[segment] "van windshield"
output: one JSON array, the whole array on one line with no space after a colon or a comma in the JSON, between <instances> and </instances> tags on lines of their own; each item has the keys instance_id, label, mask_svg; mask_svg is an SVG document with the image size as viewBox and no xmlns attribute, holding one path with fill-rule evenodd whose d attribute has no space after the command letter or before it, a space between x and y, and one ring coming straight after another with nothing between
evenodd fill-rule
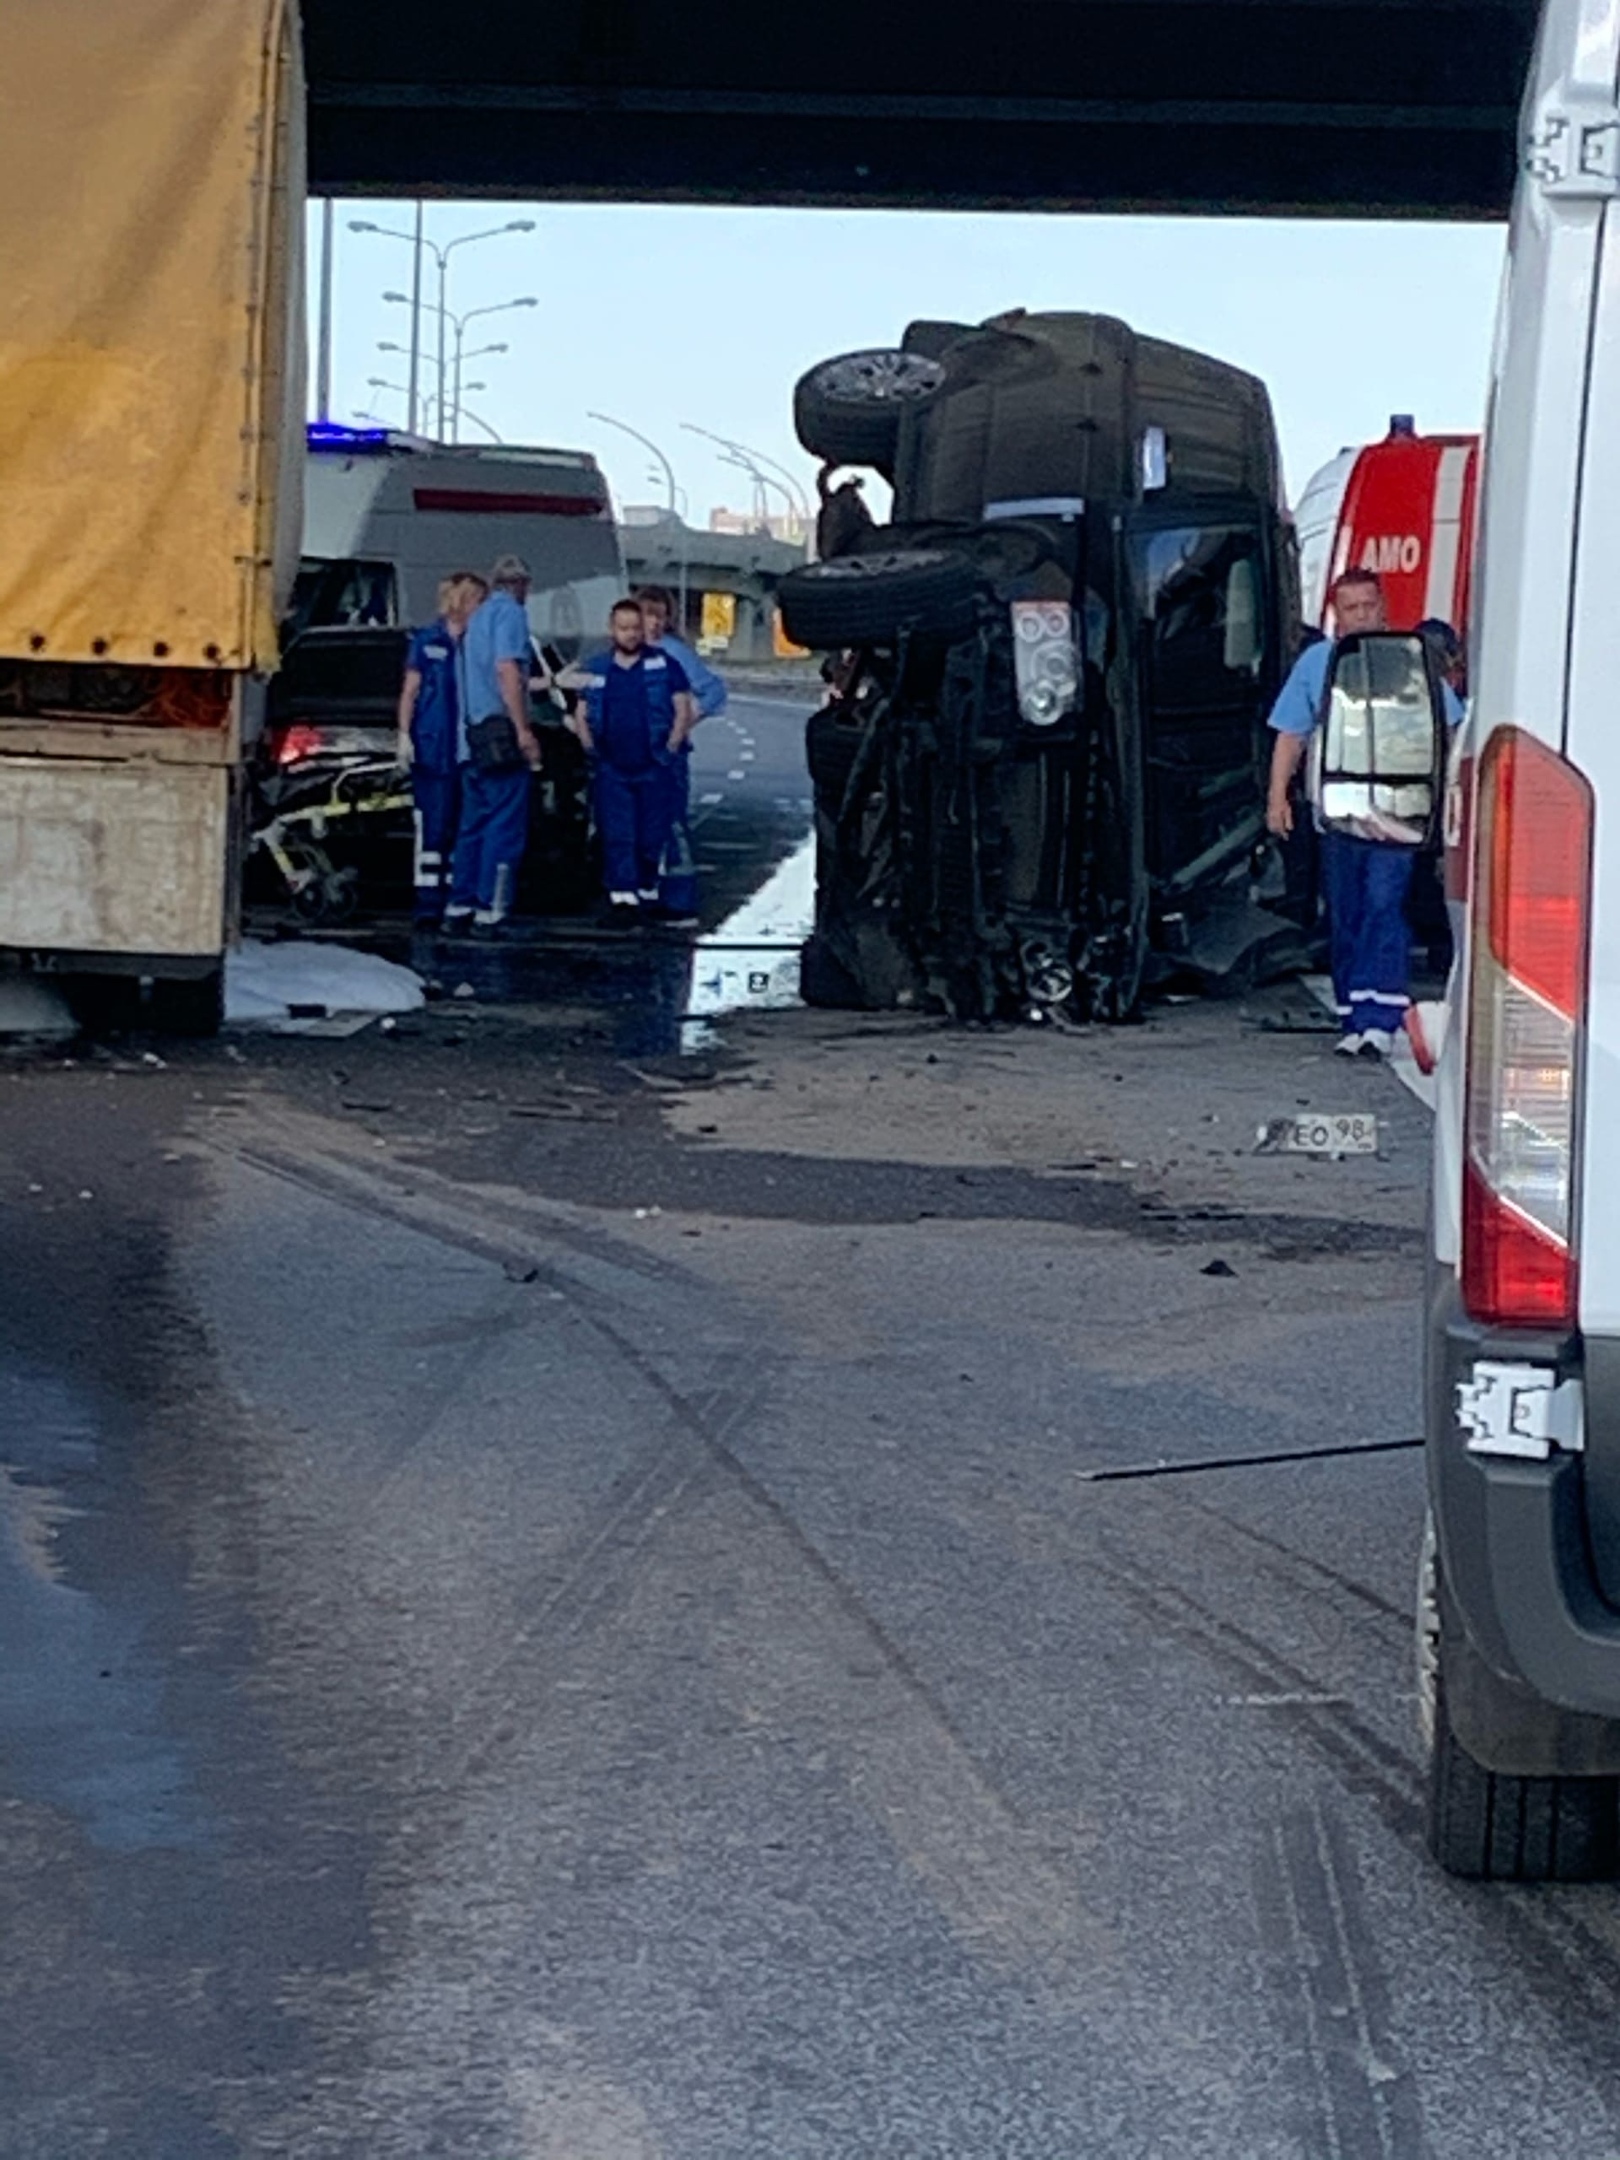
<instances>
[{"instance_id":1,"label":"van windshield","mask_svg":"<svg viewBox=\"0 0 1620 2160\"><path fill-rule=\"evenodd\" d=\"M397 581L393 564L383 561L354 559L336 560L305 556L301 562L283 624L283 647L307 628L337 626L388 626L398 621Z\"/></svg>"},{"instance_id":2,"label":"van windshield","mask_svg":"<svg viewBox=\"0 0 1620 2160\"><path fill-rule=\"evenodd\" d=\"M1264 733L1265 604L1260 535L1251 526L1224 521L1157 526L1134 535L1134 572L1143 627L1144 710L1149 728L1147 834L1150 869L1169 883L1220 845L1245 849L1259 832L1261 803L1259 772Z\"/></svg>"}]
</instances>

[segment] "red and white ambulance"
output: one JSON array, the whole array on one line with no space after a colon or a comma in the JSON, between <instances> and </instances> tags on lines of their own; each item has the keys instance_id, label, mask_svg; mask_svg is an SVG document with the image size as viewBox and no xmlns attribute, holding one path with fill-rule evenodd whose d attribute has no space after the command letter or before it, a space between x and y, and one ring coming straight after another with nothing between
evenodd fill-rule
<instances>
[{"instance_id":1,"label":"red and white ambulance","mask_svg":"<svg viewBox=\"0 0 1620 2160\"><path fill-rule=\"evenodd\" d=\"M1390 628L1407 631L1426 619L1442 619L1466 637L1480 447L1478 435L1420 435L1410 415L1395 415L1384 440L1342 453L1311 477L1296 508L1303 620L1331 631L1328 595L1334 580L1348 568L1373 569L1384 583Z\"/></svg>"}]
</instances>

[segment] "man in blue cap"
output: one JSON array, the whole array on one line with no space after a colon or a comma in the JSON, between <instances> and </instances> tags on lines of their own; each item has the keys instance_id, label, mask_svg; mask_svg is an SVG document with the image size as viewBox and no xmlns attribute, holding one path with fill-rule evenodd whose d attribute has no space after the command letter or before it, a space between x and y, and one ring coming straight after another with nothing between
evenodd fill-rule
<instances>
[{"instance_id":1,"label":"man in blue cap","mask_svg":"<svg viewBox=\"0 0 1620 2160\"><path fill-rule=\"evenodd\" d=\"M476 936L499 937L509 915L528 835L531 773L540 770L541 744L529 718L528 687L534 656L525 606L530 584L529 567L516 555L505 555L493 567L490 593L469 619L459 647L461 824L455 850L451 895L442 922L452 935L470 926Z\"/></svg>"}]
</instances>

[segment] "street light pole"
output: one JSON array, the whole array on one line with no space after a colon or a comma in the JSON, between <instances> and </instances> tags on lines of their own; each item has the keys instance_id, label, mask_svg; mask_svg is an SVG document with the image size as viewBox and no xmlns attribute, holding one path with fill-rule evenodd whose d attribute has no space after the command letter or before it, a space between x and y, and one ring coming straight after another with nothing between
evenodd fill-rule
<instances>
[{"instance_id":1,"label":"street light pole","mask_svg":"<svg viewBox=\"0 0 1620 2160\"><path fill-rule=\"evenodd\" d=\"M422 205L418 203L414 232L406 233L383 227L370 220L350 220L350 230L403 240L413 246L413 291L407 302L412 308L412 346L419 345L421 256L424 249L433 255L437 268L439 289L438 382L436 405L436 429L439 439L443 440L448 382L446 340L448 257L457 248L508 233L534 231L535 219L514 219L501 226L459 236L441 246L422 234Z\"/></svg>"},{"instance_id":2,"label":"street light pole","mask_svg":"<svg viewBox=\"0 0 1620 2160\"><path fill-rule=\"evenodd\" d=\"M408 380L408 427L413 436L418 432L419 405L420 315L424 244L424 203L419 197L415 205L413 244L413 267L411 297L411 327Z\"/></svg>"},{"instance_id":3,"label":"street light pole","mask_svg":"<svg viewBox=\"0 0 1620 2160\"><path fill-rule=\"evenodd\" d=\"M755 474L757 486L761 477L754 468L764 466L781 475L793 491L790 495L777 481L769 483L786 495L791 516L800 519L807 529L812 522L807 494L791 470L766 454L758 452L739 442L693 423L681 423L684 429L717 444L732 453L732 462L751 461L744 468Z\"/></svg>"},{"instance_id":4,"label":"street light pole","mask_svg":"<svg viewBox=\"0 0 1620 2160\"><path fill-rule=\"evenodd\" d=\"M667 492L667 506L673 514L678 515L676 500L677 489L672 465L663 450L647 436L623 421L599 411L587 412L587 417L612 427L636 440L654 456L661 467Z\"/></svg>"},{"instance_id":5,"label":"street light pole","mask_svg":"<svg viewBox=\"0 0 1620 2160\"><path fill-rule=\"evenodd\" d=\"M589 411L587 417L625 433L649 451L661 467L666 489L668 510L678 525L678 546L680 633L685 634L688 594L688 529L677 502L678 490L671 462L660 446L638 430L623 421L599 411Z\"/></svg>"},{"instance_id":6,"label":"street light pole","mask_svg":"<svg viewBox=\"0 0 1620 2160\"><path fill-rule=\"evenodd\" d=\"M326 196L322 206L322 230L317 342L317 382L316 389L317 419L323 423L330 418L333 264L333 197Z\"/></svg>"}]
</instances>

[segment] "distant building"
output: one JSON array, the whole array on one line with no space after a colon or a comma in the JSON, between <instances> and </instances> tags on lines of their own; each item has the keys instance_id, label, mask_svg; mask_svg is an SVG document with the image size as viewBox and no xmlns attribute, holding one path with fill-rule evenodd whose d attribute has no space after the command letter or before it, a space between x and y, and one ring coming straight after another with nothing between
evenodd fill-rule
<instances>
[{"instance_id":1,"label":"distant building","mask_svg":"<svg viewBox=\"0 0 1620 2160\"><path fill-rule=\"evenodd\" d=\"M763 534L788 544L802 548L809 537L807 528L800 517L786 513L770 515L761 520L756 513L747 513L717 506L710 511L709 530L715 534L744 535Z\"/></svg>"},{"instance_id":2,"label":"distant building","mask_svg":"<svg viewBox=\"0 0 1620 2160\"><path fill-rule=\"evenodd\" d=\"M684 622L678 627L691 642L739 660L767 659L775 654L776 588L783 574L806 560L806 536L788 540L774 533L713 527L708 533L690 527L666 509L655 506L625 506L620 517L620 538L630 582L662 584L678 597L685 593Z\"/></svg>"}]
</instances>

